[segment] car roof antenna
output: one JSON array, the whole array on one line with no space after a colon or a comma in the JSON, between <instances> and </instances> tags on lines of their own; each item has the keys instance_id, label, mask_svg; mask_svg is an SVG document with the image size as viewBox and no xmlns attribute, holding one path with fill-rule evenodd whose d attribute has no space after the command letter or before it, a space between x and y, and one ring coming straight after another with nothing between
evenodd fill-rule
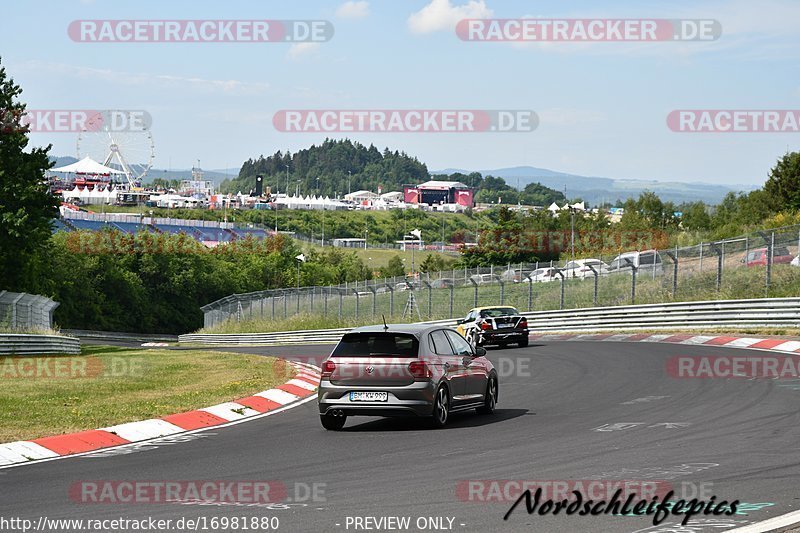
<instances>
[{"instance_id":1,"label":"car roof antenna","mask_svg":"<svg viewBox=\"0 0 800 533\"><path fill-rule=\"evenodd\" d=\"M389 329L387 323L386 324L385 314L382 314L382 316L384 324L384 331L387 331Z\"/></svg>"}]
</instances>

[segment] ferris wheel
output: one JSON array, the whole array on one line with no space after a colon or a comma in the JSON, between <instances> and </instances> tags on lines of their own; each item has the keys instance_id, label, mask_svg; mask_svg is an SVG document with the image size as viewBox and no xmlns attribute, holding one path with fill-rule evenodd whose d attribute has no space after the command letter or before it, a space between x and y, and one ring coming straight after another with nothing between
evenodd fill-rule
<instances>
[{"instance_id":1,"label":"ferris wheel","mask_svg":"<svg viewBox=\"0 0 800 533\"><path fill-rule=\"evenodd\" d=\"M79 160L88 155L88 156L104 165L124 172L130 186L137 186L141 184L148 171L152 168L155 154L152 134L147 127L130 128L123 131L113 131L109 128L104 127L94 131L84 130L79 133L77 144L77 155Z\"/></svg>"}]
</instances>

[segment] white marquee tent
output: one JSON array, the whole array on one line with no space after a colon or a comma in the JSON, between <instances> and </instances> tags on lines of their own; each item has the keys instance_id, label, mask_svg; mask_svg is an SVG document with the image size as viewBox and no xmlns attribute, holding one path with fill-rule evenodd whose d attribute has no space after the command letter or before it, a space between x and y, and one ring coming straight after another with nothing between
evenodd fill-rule
<instances>
[{"instance_id":1,"label":"white marquee tent","mask_svg":"<svg viewBox=\"0 0 800 533\"><path fill-rule=\"evenodd\" d=\"M103 165L86 156L83 159L72 164L61 167L50 169L50 172L57 172L81 174L96 175L124 175L125 172Z\"/></svg>"}]
</instances>

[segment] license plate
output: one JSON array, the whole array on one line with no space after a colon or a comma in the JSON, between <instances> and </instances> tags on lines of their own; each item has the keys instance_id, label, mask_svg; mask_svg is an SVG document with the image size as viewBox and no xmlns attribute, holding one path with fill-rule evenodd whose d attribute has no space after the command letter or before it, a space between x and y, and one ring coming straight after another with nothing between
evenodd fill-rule
<instances>
[{"instance_id":1,"label":"license plate","mask_svg":"<svg viewBox=\"0 0 800 533\"><path fill-rule=\"evenodd\" d=\"M498 328L512 328L513 326L513 324L500 324L499 323Z\"/></svg>"},{"instance_id":2,"label":"license plate","mask_svg":"<svg viewBox=\"0 0 800 533\"><path fill-rule=\"evenodd\" d=\"M362 391L354 391L349 393L349 397L350 401L355 402L384 402L388 401L388 392Z\"/></svg>"}]
</instances>

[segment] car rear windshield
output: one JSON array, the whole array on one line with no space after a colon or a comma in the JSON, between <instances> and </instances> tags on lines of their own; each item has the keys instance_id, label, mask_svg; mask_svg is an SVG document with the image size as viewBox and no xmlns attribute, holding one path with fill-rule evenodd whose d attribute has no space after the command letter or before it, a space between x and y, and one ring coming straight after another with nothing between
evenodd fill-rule
<instances>
[{"instance_id":1,"label":"car rear windshield","mask_svg":"<svg viewBox=\"0 0 800 533\"><path fill-rule=\"evenodd\" d=\"M387 356L414 358L418 356L419 341L414 335L409 334L386 332L366 332L362 333L346 333L331 355L333 357L354 357Z\"/></svg>"},{"instance_id":2,"label":"car rear windshield","mask_svg":"<svg viewBox=\"0 0 800 533\"><path fill-rule=\"evenodd\" d=\"M518 311L516 309L509 307L504 307L502 308L497 308L482 310L480 315L484 318L493 318L498 317L518 315Z\"/></svg>"},{"instance_id":3,"label":"car rear windshield","mask_svg":"<svg viewBox=\"0 0 800 533\"><path fill-rule=\"evenodd\" d=\"M787 247L776 247L773 252L773 256L787 256L791 255Z\"/></svg>"}]
</instances>

